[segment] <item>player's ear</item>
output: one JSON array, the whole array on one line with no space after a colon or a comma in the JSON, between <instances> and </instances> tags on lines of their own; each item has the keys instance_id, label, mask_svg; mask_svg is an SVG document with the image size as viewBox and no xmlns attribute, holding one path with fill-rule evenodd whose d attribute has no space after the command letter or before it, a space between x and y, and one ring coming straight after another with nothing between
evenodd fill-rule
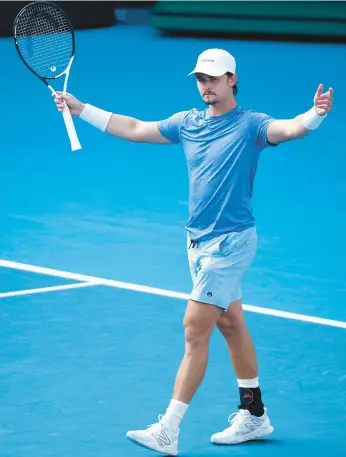
<instances>
[{"instance_id":1,"label":"player's ear","mask_svg":"<svg viewBox=\"0 0 346 457\"><path fill-rule=\"evenodd\" d=\"M230 87L233 87L236 83L236 75L233 74L229 72L227 73L228 79L228 83Z\"/></svg>"}]
</instances>

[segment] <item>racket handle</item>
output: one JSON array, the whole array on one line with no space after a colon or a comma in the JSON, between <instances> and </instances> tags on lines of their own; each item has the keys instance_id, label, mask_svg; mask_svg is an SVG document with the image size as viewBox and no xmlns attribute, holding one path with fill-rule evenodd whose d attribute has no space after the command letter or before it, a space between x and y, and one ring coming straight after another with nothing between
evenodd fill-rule
<instances>
[{"instance_id":1,"label":"racket handle","mask_svg":"<svg viewBox=\"0 0 346 457\"><path fill-rule=\"evenodd\" d=\"M74 151L82 149L81 145L79 141L73 121L70 111L66 103L63 112L63 117L67 131L70 140L71 146L72 151Z\"/></svg>"},{"instance_id":2,"label":"racket handle","mask_svg":"<svg viewBox=\"0 0 346 457\"><path fill-rule=\"evenodd\" d=\"M64 109L62 115L63 113L63 117L69 138L71 143L71 147L72 151L74 151L82 149L81 145L78 138L72 118L70 111L66 103L65 104ZM43 81L48 87L55 96L57 96L57 94L53 87L48 84L46 83L48 82ZM64 89L66 92L66 87ZM65 82L66 84L66 79Z\"/></svg>"}]
</instances>

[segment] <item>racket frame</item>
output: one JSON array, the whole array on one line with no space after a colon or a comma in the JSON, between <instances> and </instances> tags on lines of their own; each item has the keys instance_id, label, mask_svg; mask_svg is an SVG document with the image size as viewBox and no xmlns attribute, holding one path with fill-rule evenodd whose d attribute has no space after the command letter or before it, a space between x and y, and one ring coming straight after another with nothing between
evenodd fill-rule
<instances>
[{"instance_id":1,"label":"racket frame","mask_svg":"<svg viewBox=\"0 0 346 457\"><path fill-rule=\"evenodd\" d=\"M65 12L57 5L51 2L32 2L26 5L20 10L15 19L13 26L13 36L16 49L18 54L25 66L49 88L54 95L58 95L52 86L46 80L55 80L65 75L63 90L63 94L66 95L67 84L71 67L75 56L75 41L74 30L71 22ZM30 67L22 55L17 41L16 30L17 25L21 16L28 7L38 4L45 4L50 5L59 10L70 27L70 32L72 39L72 51L70 61L66 69L58 75L45 77L40 76L34 69ZM82 148L79 141L70 111L66 103L64 103L64 110L62 114L70 141L72 151L78 150Z\"/></svg>"}]
</instances>

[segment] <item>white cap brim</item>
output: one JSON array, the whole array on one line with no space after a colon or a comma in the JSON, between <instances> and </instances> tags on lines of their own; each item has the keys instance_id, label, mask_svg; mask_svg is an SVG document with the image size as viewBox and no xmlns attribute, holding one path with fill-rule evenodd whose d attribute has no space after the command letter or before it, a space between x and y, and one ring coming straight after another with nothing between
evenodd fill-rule
<instances>
[{"instance_id":1,"label":"white cap brim","mask_svg":"<svg viewBox=\"0 0 346 457\"><path fill-rule=\"evenodd\" d=\"M200 73L215 77L218 77L223 75L227 73L229 70L219 67L216 66L211 64L204 63L202 64L198 64L193 71L188 74L188 76L192 75L193 74Z\"/></svg>"}]
</instances>

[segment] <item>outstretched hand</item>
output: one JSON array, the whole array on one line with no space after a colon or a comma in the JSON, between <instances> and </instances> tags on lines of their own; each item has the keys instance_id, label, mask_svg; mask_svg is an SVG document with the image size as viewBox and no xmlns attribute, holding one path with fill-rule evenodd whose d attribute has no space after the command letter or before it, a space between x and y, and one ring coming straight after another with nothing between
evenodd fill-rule
<instances>
[{"instance_id":1,"label":"outstretched hand","mask_svg":"<svg viewBox=\"0 0 346 457\"><path fill-rule=\"evenodd\" d=\"M319 84L318 88L314 97L314 103L316 112L319 116L323 116L327 114L332 109L333 99L333 95L334 91L333 88L329 88L328 92L323 93L323 84Z\"/></svg>"}]
</instances>

